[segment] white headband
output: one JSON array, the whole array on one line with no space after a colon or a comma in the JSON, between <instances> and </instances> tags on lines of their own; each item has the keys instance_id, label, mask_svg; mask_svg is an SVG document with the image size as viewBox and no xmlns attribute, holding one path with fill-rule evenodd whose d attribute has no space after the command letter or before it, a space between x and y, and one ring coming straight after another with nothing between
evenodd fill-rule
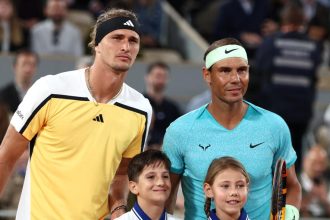
<instances>
[{"instance_id":1,"label":"white headband","mask_svg":"<svg viewBox=\"0 0 330 220\"><path fill-rule=\"evenodd\" d=\"M241 58L242 58L248 61L247 54L245 50L242 46L236 45L230 44L232 45L227 45L219 47L213 50L207 54L205 61L205 65L208 70L213 64L223 59L236 57Z\"/></svg>"}]
</instances>

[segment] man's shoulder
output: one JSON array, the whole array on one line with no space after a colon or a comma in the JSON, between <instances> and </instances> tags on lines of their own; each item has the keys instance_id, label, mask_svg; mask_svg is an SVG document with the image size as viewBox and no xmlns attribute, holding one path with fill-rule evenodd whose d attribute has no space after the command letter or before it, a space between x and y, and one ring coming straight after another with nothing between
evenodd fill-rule
<instances>
[{"instance_id":1,"label":"man's shoulder","mask_svg":"<svg viewBox=\"0 0 330 220\"><path fill-rule=\"evenodd\" d=\"M174 121L170 124L169 128L174 129L180 129L183 127L185 127L185 130L188 126L189 127L194 124L195 121L202 115L205 110L205 106L203 106L198 109L191 111L179 117Z\"/></svg>"},{"instance_id":2,"label":"man's shoulder","mask_svg":"<svg viewBox=\"0 0 330 220\"><path fill-rule=\"evenodd\" d=\"M279 115L275 113L263 108L248 102L246 102L250 107L252 110L252 117L254 117L258 119L259 121L263 122L267 122L268 125L272 125L272 124L276 125L285 124L285 122L283 118Z\"/></svg>"},{"instance_id":3,"label":"man's shoulder","mask_svg":"<svg viewBox=\"0 0 330 220\"><path fill-rule=\"evenodd\" d=\"M33 31L31 32L36 32L38 33L42 31L52 30L51 29L51 22L49 20L45 20L43 21L42 21L34 25L31 30Z\"/></svg>"},{"instance_id":4,"label":"man's shoulder","mask_svg":"<svg viewBox=\"0 0 330 220\"><path fill-rule=\"evenodd\" d=\"M64 24L64 27L69 30L75 32L80 33L80 31L78 27L71 22L67 20L66 20Z\"/></svg>"},{"instance_id":5,"label":"man's shoulder","mask_svg":"<svg viewBox=\"0 0 330 220\"><path fill-rule=\"evenodd\" d=\"M84 74L83 73L81 69L79 70L75 70L66 72L62 72L57 74L51 75L46 75L40 78L34 83L33 87L35 90L39 90L45 93L46 96L46 94L51 95L56 94L61 95L65 95L76 96L77 91L80 91L81 83L81 78L84 77L80 74Z\"/></svg>"},{"instance_id":6,"label":"man's shoulder","mask_svg":"<svg viewBox=\"0 0 330 220\"><path fill-rule=\"evenodd\" d=\"M149 114L151 114L152 110L151 104L150 103L148 99L144 97L142 93L139 92L125 83L123 85L123 91L119 97L117 102L119 103L135 109L140 110Z\"/></svg>"},{"instance_id":7,"label":"man's shoulder","mask_svg":"<svg viewBox=\"0 0 330 220\"><path fill-rule=\"evenodd\" d=\"M62 82L60 83L69 82L76 84L80 76L81 78L81 74L83 74L83 69L76 69L78 70L74 70L62 72L56 74L52 74L46 75L37 80L38 81L42 80L42 81L46 82L47 81L52 83Z\"/></svg>"}]
</instances>

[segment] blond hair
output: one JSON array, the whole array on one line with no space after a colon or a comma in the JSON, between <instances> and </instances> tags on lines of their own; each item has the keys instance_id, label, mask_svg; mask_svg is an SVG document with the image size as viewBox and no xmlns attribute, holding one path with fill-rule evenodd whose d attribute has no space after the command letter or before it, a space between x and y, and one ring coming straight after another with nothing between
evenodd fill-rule
<instances>
[{"instance_id":1,"label":"blond hair","mask_svg":"<svg viewBox=\"0 0 330 220\"><path fill-rule=\"evenodd\" d=\"M235 158L228 156L224 156L226 157L221 157L213 160L210 165L207 172L204 182L204 184L206 183L212 186L214 182L217 175L221 172L225 170L230 169L236 170L240 172L244 175L245 178L247 183L249 184L250 180L249 176L243 165L237 160ZM211 198L207 197L206 198L204 206L204 210L207 216L208 218L210 214Z\"/></svg>"}]
</instances>

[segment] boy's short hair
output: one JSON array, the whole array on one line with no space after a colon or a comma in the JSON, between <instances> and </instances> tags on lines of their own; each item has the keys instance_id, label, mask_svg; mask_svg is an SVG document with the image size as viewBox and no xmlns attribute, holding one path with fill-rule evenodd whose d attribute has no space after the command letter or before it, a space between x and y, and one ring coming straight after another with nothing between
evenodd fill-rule
<instances>
[{"instance_id":1,"label":"boy's short hair","mask_svg":"<svg viewBox=\"0 0 330 220\"><path fill-rule=\"evenodd\" d=\"M128 166L128 175L129 181L132 181L137 182L140 175L145 167L152 165L154 166L158 166L162 164L164 164L166 169L170 171L171 163L169 159L166 155L166 154L161 151L152 149L149 149L133 157Z\"/></svg>"}]
</instances>

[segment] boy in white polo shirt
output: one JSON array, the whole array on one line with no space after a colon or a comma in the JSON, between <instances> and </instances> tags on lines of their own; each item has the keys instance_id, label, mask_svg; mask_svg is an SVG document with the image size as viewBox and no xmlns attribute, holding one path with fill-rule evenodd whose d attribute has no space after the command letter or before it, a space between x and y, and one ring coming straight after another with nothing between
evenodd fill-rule
<instances>
[{"instance_id":1,"label":"boy in white polo shirt","mask_svg":"<svg viewBox=\"0 0 330 220\"><path fill-rule=\"evenodd\" d=\"M137 196L137 201L131 210L118 218L117 220L173 220L177 218L175 218L166 212L165 207L165 203L169 196L171 189L171 185L169 171L171 164L166 155L160 151L151 149L143 152L135 156L128 165L129 188L131 192Z\"/></svg>"}]
</instances>

